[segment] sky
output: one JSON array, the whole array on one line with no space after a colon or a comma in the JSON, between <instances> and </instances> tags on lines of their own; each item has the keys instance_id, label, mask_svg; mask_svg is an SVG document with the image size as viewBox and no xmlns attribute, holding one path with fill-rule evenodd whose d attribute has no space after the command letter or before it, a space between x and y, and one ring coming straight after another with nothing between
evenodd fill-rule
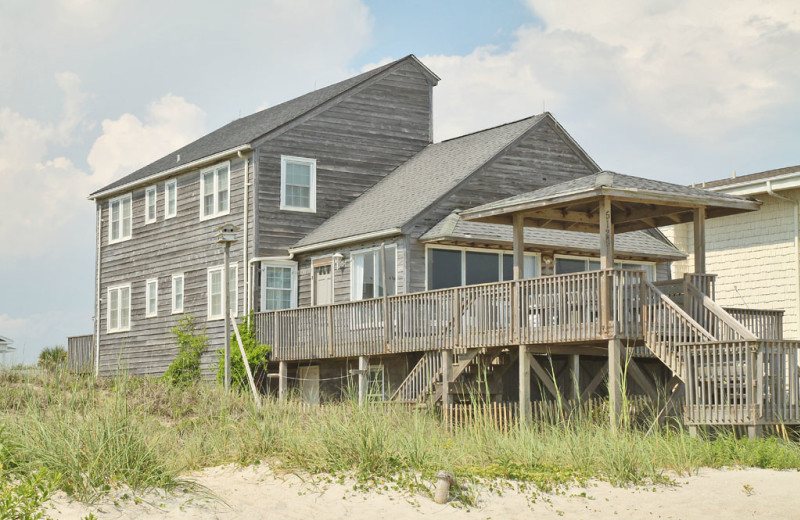
<instances>
[{"instance_id":1,"label":"sky","mask_svg":"<svg viewBox=\"0 0 800 520\"><path fill-rule=\"evenodd\" d=\"M0 0L0 244L0 335L12 338L18 350L9 362L34 362L41 348L66 343L66 336L93 332L95 239L94 205L86 195L230 121L412 53L443 79L434 91L434 137L437 141L549 110L603 169L685 184L800 164L800 5L796 1L676 0L462 0L249 0L222 2L143 0Z\"/></svg>"}]
</instances>

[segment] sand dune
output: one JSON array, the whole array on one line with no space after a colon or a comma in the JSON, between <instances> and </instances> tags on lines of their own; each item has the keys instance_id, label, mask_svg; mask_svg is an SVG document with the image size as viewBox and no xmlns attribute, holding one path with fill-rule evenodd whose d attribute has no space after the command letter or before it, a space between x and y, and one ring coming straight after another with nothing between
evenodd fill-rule
<instances>
[{"instance_id":1,"label":"sand dune","mask_svg":"<svg viewBox=\"0 0 800 520\"><path fill-rule=\"evenodd\" d=\"M365 492L353 491L352 484L326 483L293 475L277 475L266 465L242 468L227 466L210 468L188 475L195 481L211 490L226 502L198 498L185 494L167 497L151 494L138 504L131 500L109 500L91 507L75 502L61 493L52 500L48 514L59 519L79 519L91 513L100 519L262 519L321 520L347 518L413 519L417 518L476 519L555 519L559 518L678 519L752 518L767 519L800 519L800 472L755 469L701 470L699 475L675 478L677 485L617 488L603 482L590 482L585 487L577 486L556 494L540 494L533 503L512 484L500 493L474 488L478 498L476 506L470 507L436 504L427 497L410 497L400 492L388 490Z\"/></svg>"}]
</instances>

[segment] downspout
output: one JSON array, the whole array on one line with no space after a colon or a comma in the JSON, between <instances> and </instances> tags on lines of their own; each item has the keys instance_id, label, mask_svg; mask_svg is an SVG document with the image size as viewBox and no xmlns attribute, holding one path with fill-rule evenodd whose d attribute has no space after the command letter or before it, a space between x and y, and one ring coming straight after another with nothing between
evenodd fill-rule
<instances>
[{"instance_id":1,"label":"downspout","mask_svg":"<svg viewBox=\"0 0 800 520\"><path fill-rule=\"evenodd\" d=\"M95 335L94 356L95 360L94 365L94 374L96 378L99 374L100 327L100 301L101 289L100 284L101 278L100 274L101 264L101 246L102 242L101 238L102 224L102 205L96 201L97 212L96 235L96 291L95 314L94 320L95 322Z\"/></svg>"},{"instance_id":2,"label":"downspout","mask_svg":"<svg viewBox=\"0 0 800 520\"><path fill-rule=\"evenodd\" d=\"M794 231L795 253L796 281L796 293L795 297L796 301L797 321L798 333L800 333L800 221L800 201L786 196L780 195L773 191L770 180L766 180L766 188L767 194L773 197L793 203L794 211Z\"/></svg>"},{"instance_id":3,"label":"downspout","mask_svg":"<svg viewBox=\"0 0 800 520\"><path fill-rule=\"evenodd\" d=\"M250 266L248 262L249 248L248 220L249 214L249 205L250 201L249 196L249 157L243 155L241 151L238 151L237 154L239 158L244 160L244 194L243 231L243 260L245 268L244 279L245 295L245 314L249 316L250 310Z\"/></svg>"}]
</instances>

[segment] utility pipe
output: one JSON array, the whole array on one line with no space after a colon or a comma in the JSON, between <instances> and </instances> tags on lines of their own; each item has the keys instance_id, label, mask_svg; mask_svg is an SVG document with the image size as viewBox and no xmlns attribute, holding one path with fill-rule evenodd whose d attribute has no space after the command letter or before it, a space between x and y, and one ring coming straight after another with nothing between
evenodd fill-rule
<instances>
[{"instance_id":1,"label":"utility pipe","mask_svg":"<svg viewBox=\"0 0 800 520\"><path fill-rule=\"evenodd\" d=\"M99 374L99 359L100 337L100 329L101 289L100 285L101 279L100 273L101 267L101 254L102 242L101 238L102 226L102 205L96 201L97 212L96 235L96 291L95 314L94 319L95 323L94 362L94 374L96 378Z\"/></svg>"},{"instance_id":2,"label":"utility pipe","mask_svg":"<svg viewBox=\"0 0 800 520\"><path fill-rule=\"evenodd\" d=\"M796 280L796 296L795 294L796 304L798 333L800 333L800 221L800 200L795 199L778 194L772 189L771 180L766 180L766 190L767 194L778 199L784 200L792 203L794 208L794 232L795 254Z\"/></svg>"},{"instance_id":3,"label":"utility pipe","mask_svg":"<svg viewBox=\"0 0 800 520\"><path fill-rule=\"evenodd\" d=\"M244 160L244 196L243 227L243 255L244 265L248 267L245 271L245 277L244 281L245 289L245 313L248 317L251 309L250 298L250 271L248 263L249 246L248 237L249 193L249 157L244 155L241 150L237 152L239 158Z\"/></svg>"}]
</instances>

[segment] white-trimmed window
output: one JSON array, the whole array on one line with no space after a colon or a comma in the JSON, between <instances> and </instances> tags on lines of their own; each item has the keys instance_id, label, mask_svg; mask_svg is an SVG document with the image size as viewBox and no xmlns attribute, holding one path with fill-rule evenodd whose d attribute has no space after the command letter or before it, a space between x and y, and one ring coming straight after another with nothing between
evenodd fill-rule
<instances>
[{"instance_id":1,"label":"white-trimmed window","mask_svg":"<svg viewBox=\"0 0 800 520\"><path fill-rule=\"evenodd\" d=\"M385 371L383 365L374 365L368 367L367 380L367 401L384 401L386 396L385 391Z\"/></svg>"},{"instance_id":2,"label":"white-trimmed window","mask_svg":"<svg viewBox=\"0 0 800 520\"><path fill-rule=\"evenodd\" d=\"M266 262L261 265L262 288L261 295L261 311L271 311L297 307L296 294L297 268L296 263L292 262Z\"/></svg>"},{"instance_id":3,"label":"white-trimmed window","mask_svg":"<svg viewBox=\"0 0 800 520\"><path fill-rule=\"evenodd\" d=\"M164 186L165 215L165 219L167 219L175 217L177 213L177 179L173 179L166 182Z\"/></svg>"},{"instance_id":4,"label":"white-trimmed window","mask_svg":"<svg viewBox=\"0 0 800 520\"><path fill-rule=\"evenodd\" d=\"M281 156L281 190L280 209L311 212L316 212L316 160L296 157Z\"/></svg>"},{"instance_id":5,"label":"white-trimmed window","mask_svg":"<svg viewBox=\"0 0 800 520\"><path fill-rule=\"evenodd\" d=\"M474 248L444 247L439 246L426 248L427 290L433 290L461 286L513 280L513 254L502 251ZM524 277L529 278L538 277L540 273L539 256L532 253L525 253L523 259Z\"/></svg>"},{"instance_id":6,"label":"white-trimmed window","mask_svg":"<svg viewBox=\"0 0 800 520\"><path fill-rule=\"evenodd\" d=\"M158 313L157 307L158 307L158 279L151 279L146 281L146 317L155 317Z\"/></svg>"},{"instance_id":7,"label":"white-trimmed window","mask_svg":"<svg viewBox=\"0 0 800 520\"><path fill-rule=\"evenodd\" d=\"M177 274L172 276L172 289L171 293L172 295L172 313L174 314L183 312L184 308L184 274Z\"/></svg>"},{"instance_id":8,"label":"white-trimmed window","mask_svg":"<svg viewBox=\"0 0 800 520\"><path fill-rule=\"evenodd\" d=\"M151 223L157 220L157 186L151 186L146 189L145 194L145 223Z\"/></svg>"},{"instance_id":9,"label":"white-trimmed window","mask_svg":"<svg viewBox=\"0 0 800 520\"><path fill-rule=\"evenodd\" d=\"M208 269L208 319L224 319L224 306L222 286L223 284L223 266L217 266ZM234 316L238 315L238 264L230 264L229 269L229 285L228 289L229 295L230 309Z\"/></svg>"},{"instance_id":10,"label":"white-trimmed window","mask_svg":"<svg viewBox=\"0 0 800 520\"><path fill-rule=\"evenodd\" d=\"M122 196L111 199L109 205L109 243L113 243L131 239L131 213L132 201L131 194L127 194Z\"/></svg>"},{"instance_id":11,"label":"white-trimmed window","mask_svg":"<svg viewBox=\"0 0 800 520\"><path fill-rule=\"evenodd\" d=\"M355 301L360 300L380 297L384 295L383 280L383 273L380 247L351 252L351 300ZM397 275L396 270L396 245L391 245L385 246L388 289L387 296L392 296L396 294Z\"/></svg>"},{"instance_id":12,"label":"white-trimmed window","mask_svg":"<svg viewBox=\"0 0 800 520\"><path fill-rule=\"evenodd\" d=\"M230 178L230 162L227 161L201 171L200 177L201 193L201 212L200 216L201 220L228 214L229 210Z\"/></svg>"},{"instance_id":13,"label":"white-trimmed window","mask_svg":"<svg viewBox=\"0 0 800 520\"><path fill-rule=\"evenodd\" d=\"M130 284L119 286L109 287L107 291L107 333L118 332L130 330L130 312L131 290Z\"/></svg>"}]
</instances>

